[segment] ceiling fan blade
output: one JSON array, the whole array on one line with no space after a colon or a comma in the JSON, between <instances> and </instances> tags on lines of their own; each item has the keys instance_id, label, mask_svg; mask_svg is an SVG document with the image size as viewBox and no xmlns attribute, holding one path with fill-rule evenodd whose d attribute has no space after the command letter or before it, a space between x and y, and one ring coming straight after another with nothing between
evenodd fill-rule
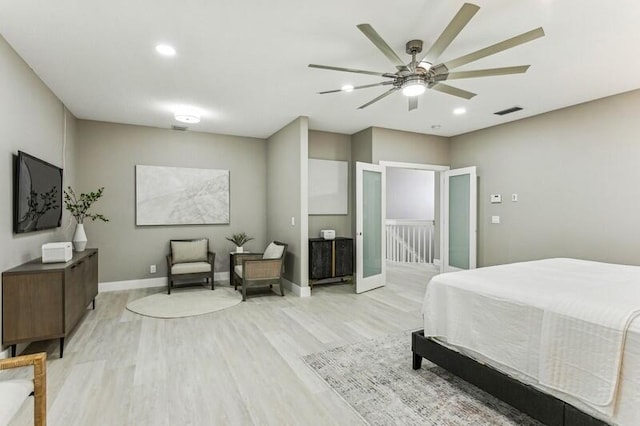
<instances>
[{"instance_id":1,"label":"ceiling fan blade","mask_svg":"<svg viewBox=\"0 0 640 426\"><path fill-rule=\"evenodd\" d=\"M536 39L545 35L541 26L539 28L526 32L488 47L479 50L444 63L444 64L448 69L452 69L480 59L517 46Z\"/></svg>"},{"instance_id":2,"label":"ceiling fan blade","mask_svg":"<svg viewBox=\"0 0 640 426\"><path fill-rule=\"evenodd\" d=\"M444 84L438 83L430 87L432 89L440 92L459 97L463 98L467 100L473 98L477 94L470 92L461 89Z\"/></svg>"},{"instance_id":3,"label":"ceiling fan blade","mask_svg":"<svg viewBox=\"0 0 640 426\"><path fill-rule=\"evenodd\" d=\"M438 58L468 23L478 11L481 8L475 4L465 3L460 9L432 46L430 47L423 60L433 64Z\"/></svg>"},{"instance_id":4,"label":"ceiling fan blade","mask_svg":"<svg viewBox=\"0 0 640 426\"><path fill-rule=\"evenodd\" d=\"M393 81L387 81L383 82L372 84L357 86L350 90L355 90L380 86L393 84ZM324 94L340 92L348 92L342 89L336 89L334 90L330 90L326 91L318 92L318 94Z\"/></svg>"},{"instance_id":5,"label":"ceiling fan blade","mask_svg":"<svg viewBox=\"0 0 640 426\"><path fill-rule=\"evenodd\" d=\"M371 71L355 69L340 67L321 65L315 64L309 64L308 67L322 69L337 71L356 73L363 74L379 76L391 78L397 77L391 73L387 73Z\"/></svg>"},{"instance_id":6,"label":"ceiling fan blade","mask_svg":"<svg viewBox=\"0 0 640 426\"><path fill-rule=\"evenodd\" d=\"M366 103L357 108L359 109L363 109L380 100L384 98L394 92L400 89L394 87L381 95Z\"/></svg>"},{"instance_id":7,"label":"ceiling fan blade","mask_svg":"<svg viewBox=\"0 0 640 426\"><path fill-rule=\"evenodd\" d=\"M406 64L402 60L374 29L371 25L367 24L360 24L356 26L385 56L395 65L398 70L407 70Z\"/></svg>"},{"instance_id":8,"label":"ceiling fan blade","mask_svg":"<svg viewBox=\"0 0 640 426\"><path fill-rule=\"evenodd\" d=\"M411 96L413 97L408 97L409 112L410 111L412 111L418 108L418 97L416 96Z\"/></svg>"},{"instance_id":9,"label":"ceiling fan blade","mask_svg":"<svg viewBox=\"0 0 640 426\"><path fill-rule=\"evenodd\" d=\"M476 70L464 71L452 72L448 73L447 80L456 79L473 78L491 76L505 75L514 74L525 73L531 65L527 65L525 66L517 66L507 67L488 69Z\"/></svg>"}]
</instances>

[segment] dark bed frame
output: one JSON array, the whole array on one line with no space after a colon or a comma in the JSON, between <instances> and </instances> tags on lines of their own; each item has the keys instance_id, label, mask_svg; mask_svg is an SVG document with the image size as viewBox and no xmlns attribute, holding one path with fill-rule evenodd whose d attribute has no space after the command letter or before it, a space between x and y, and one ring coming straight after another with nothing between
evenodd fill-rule
<instances>
[{"instance_id":1,"label":"dark bed frame","mask_svg":"<svg viewBox=\"0 0 640 426\"><path fill-rule=\"evenodd\" d=\"M602 426L608 424L581 411L569 404L559 399L514 379L499 371L443 346L430 338L425 337L423 330L412 332L413 369L417 370L421 368L423 358L427 359L457 376L545 424L551 426Z\"/></svg>"}]
</instances>

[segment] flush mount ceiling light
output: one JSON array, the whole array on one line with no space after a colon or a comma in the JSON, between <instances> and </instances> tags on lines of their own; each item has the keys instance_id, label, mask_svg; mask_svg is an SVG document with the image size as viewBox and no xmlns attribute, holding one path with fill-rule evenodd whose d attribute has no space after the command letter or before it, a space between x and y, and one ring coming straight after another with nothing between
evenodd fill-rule
<instances>
[{"instance_id":1,"label":"flush mount ceiling light","mask_svg":"<svg viewBox=\"0 0 640 426\"><path fill-rule=\"evenodd\" d=\"M174 56L176 53L176 51L172 46L164 44L160 44L155 47L155 48L158 53L164 56Z\"/></svg>"},{"instance_id":2,"label":"flush mount ceiling light","mask_svg":"<svg viewBox=\"0 0 640 426\"><path fill-rule=\"evenodd\" d=\"M420 95L424 93L426 89L425 84L423 80L420 76L410 76L402 85L402 93L406 96L410 97L414 97Z\"/></svg>"},{"instance_id":3,"label":"flush mount ceiling light","mask_svg":"<svg viewBox=\"0 0 640 426\"><path fill-rule=\"evenodd\" d=\"M462 107L460 107L453 110L453 114L457 115L461 115L466 113L466 109Z\"/></svg>"},{"instance_id":4,"label":"flush mount ceiling light","mask_svg":"<svg viewBox=\"0 0 640 426\"><path fill-rule=\"evenodd\" d=\"M175 120L185 123L193 124L198 123L201 121L201 117L199 113L195 111L187 110L189 111L179 111L174 114Z\"/></svg>"},{"instance_id":5,"label":"flush mount ceiling light","mask_svg":"<svg viewBox=\"0 0 640 426\"><path fill-rule=\"evenodd\" d=\"M354 86L349 84L348 84L341 86L341 90L346 92L350 92L354 90Z\"/></svg>"}]
</instances>

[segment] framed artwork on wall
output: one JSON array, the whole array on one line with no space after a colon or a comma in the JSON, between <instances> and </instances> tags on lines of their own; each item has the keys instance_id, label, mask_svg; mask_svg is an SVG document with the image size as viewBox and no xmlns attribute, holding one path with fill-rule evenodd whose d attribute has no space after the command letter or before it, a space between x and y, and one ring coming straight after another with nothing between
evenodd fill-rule
<instances>
[{"instance_id":1,"label":"framed artwork on wall","mask_svg":"<svg viewBox=\"0 0 640 426\"><path fill-rule=\"evenodd\" d=\"M205 169L157 166L136 165L135 170L136 225L142 226L153 225L186 225L209 224L228 224L230 216L229 170Z\"/></svg>"}]
</instances>

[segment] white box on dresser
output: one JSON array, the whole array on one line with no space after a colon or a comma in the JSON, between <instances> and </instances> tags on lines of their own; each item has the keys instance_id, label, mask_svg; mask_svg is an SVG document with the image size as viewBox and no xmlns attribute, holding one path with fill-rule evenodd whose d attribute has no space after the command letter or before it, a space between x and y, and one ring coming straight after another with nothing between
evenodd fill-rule
<instances>
[{"instance_id":1,"label":"white box on dresser","mask_svg":"<svg viewBox=\"0 0 640 426\"><path fill-rule=\"evenodd\" d=\"M47 243L42 245L42 263L52 263L67 262L73 257L72 242L57 242L55 243Z\"/></svg>"}]
</instances>

